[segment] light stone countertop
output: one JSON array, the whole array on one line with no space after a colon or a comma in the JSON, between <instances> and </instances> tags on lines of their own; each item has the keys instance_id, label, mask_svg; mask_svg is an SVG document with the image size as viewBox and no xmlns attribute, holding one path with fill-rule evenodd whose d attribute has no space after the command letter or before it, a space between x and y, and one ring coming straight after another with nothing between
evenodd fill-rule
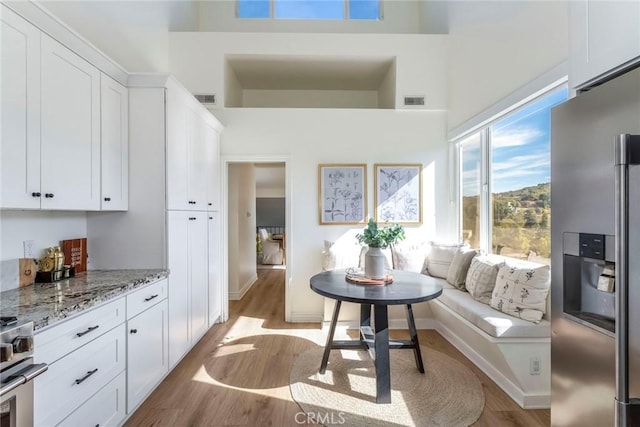
<instances>
[{"instance_id":1,"label":"light stone countertop","mask_svg":"<svg viewBox=\"0 0 640 427\"><path fill-rule=\"evenodd\" d=\"M0 292L0 316L17 316L19 324L34 321L34 330L41 329L125 294L131 291L168 276L169 270L155 269L145 270L92 270L78 274L74 277L53 283L38 283L17 289Z\"/></svg>"}]
</instances>

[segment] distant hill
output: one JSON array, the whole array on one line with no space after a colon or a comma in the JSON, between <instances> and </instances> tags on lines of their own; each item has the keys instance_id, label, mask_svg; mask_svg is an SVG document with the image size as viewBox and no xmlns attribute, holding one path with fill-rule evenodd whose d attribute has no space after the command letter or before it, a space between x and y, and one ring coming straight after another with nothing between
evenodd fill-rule
<instances>
[{"instance_id":1,"label":"distant hill","mask_svg":"<svg viewBox=\"0 0 640 427\"><path fill-rule=\"evenodd\" d=\"M542 183L534 186L525 187L517 190L513 190L500 193L494 193L492 197L500 199L512 199L521 203L518 207L529 207L550 208L550 183Z\"/></svg>"}]
</instances>

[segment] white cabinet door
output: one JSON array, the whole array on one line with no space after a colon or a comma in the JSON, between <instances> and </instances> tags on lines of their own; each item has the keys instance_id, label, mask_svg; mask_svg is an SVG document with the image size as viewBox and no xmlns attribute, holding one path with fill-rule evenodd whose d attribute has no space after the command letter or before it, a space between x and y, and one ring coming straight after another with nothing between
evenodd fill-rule
<instances>
[{"instance_id":1,"label":"white cabinet door","mask_svg":"<svg viewBox=\"0 0 640 427\"><path fill-rule=\"evenodd\" d=\"M128 340L127 345L127 374L128 378L127 401L127 413L131 413L153 389L168 371L167 337L168 325L167 299L157 304L131 319L127 323Z\"/></svg>"},{"instance_id":2,"label":"white cabinet door","mask_svg":"<svg viewBox=\"0 0 640 427\"><path fill-rule=\"evenodd\" d=\"M41 205L43 209L100 210L100 72L93 66L47 35L41 34L41 92L41 190L42 194Z\"/></svg>"},{"instance_id":3,"label":"white cabinet door","mask_svg":"<svg viewBox=\"0 0 640 427\"><path fill-rule=\"evenodd\" d=\"M221 239L220 216L219 212L208 212L208 271L209 279L208 283L209 287L209 326L212 326L214 322L218 319L222 312L221 268L221 258L220 243Z\"/></svg>"},{"instance_id":4,"label":"white cabinet door","mask_svg":"<svg viewBox=\"0 0 640 427\"><path fill-rule=\"evenodd\" d=\"M168 211L168 265L171 273L169 277L168 291L169 305L169 363L172 368L190 348L190 340L189 329L190 325L189 316L190 291L189 287L190 277L189 246L189 218L193 216L191 212L185 211Z\"/></svg>"},{"instance_id":5,"label":"white cabinet door","mask_svg":"<svg viewBox=\"0 0 640 427\"><path fill-rule=\"evenodd\" d=\"M194 345L208 329L208 260L207 253L208 251L207 212L191 212L189 219L189 252L191 275L191 302L190 306L191 336L191 345Z\"/></svg>"},{"instance_id":6,"label":"white cabinet door","mask_svg":"<svg viewBox=\"0 0 640 427\"><path fill-rule=\"evenodd\" d=\"M126 380L125 372L124 371L114 379L55 427L75 427L84 425L88 426L111 427L115 427L120 425L124 419L126 414L125 408Z\"/></svg>"},{"instance_id":7,"label":"white cabinet door","mask_svg":"<svg viewBox=\"0 0 640 427\"><path fill-rule=\"evenodd\" d=\"M101 210L109 210L122 211L128 209L128 96L127 89L103 73L101 79Z\"/></svg>"},{"instance_id":8,"label":"white cabinet door","mask_svg":"<svg viewBox=\"0 0 640 427\"><path fill-rule=\"evenodd\" d=\"M167 89L167 96L167 205L167 209L172 210L186 210L191 209L193 205L188 198L188 152L190 143L190 128L191 122L188 109L185 104L184 95L172 89Z\"/></svg>"},{"instance_id":9,"label":"white cabinet door","mask_svg":"<svg viewBox=\"0 0 640 427\"><path fill-rule=\"evenodd\" d=\"M210 211L220 211L220 179L219 175L220 171L219 140L219 135L217 131L209 126L205 124L205 138L207 154L206 153L207 165L207 209Z\"/></svg>"},{"instance_id":10,"label":"white cabinet door","mask_svg":"<svg viewBox=\"0 0 640 427\"><path fill-rule=\"evenodd\" d=\"M203 211L207 211L207 179L208 153L205 128L206 128L204 121L198 113L191 111L189 112L190 120L189 156L188 169L189 173L188 178L188 190L189 200L192 201L191 209Z\"/></svg>"},{"instance_id":11,"label":"white cabinet door","mask_svg":"<svg viewBox=\"0 0 640 427\"><path fill-rule=\"evenodd\" d=\"M40 31L4 6L0 5L0 50L2 67L0 93L1 106L0 175L0 208L40 208Z\"/></svg>"},{"instance_id":12,"label":"white cabinet door","mask_svg":"<svg viewBox=\"0 0 640 427\"><path fill-rule=\"evenodd\" d=\"M601 78L622 67L640 59L640 1L636 0L631 1L621 0L607 1L595 0L569 1L570 43L570 78L572 87L579 87L591 81Z\"/></svg>"}]
</instances>

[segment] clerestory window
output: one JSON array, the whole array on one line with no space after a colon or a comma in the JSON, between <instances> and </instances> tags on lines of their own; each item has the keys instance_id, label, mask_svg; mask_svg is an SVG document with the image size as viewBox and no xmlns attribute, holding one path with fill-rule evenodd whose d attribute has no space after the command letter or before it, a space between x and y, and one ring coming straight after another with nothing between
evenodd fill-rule
<instances>
[{"instance_id":1,"label":"clerestory window","mask_svg":"<svg viewBox=\"0 0 640 427\"><path fill-rule=\"evenodd\" d=\"M267 18L281 19L332 20L382 20L381 0L237 0L237 17L245 19Z\"/></svg>"}]
</instances>

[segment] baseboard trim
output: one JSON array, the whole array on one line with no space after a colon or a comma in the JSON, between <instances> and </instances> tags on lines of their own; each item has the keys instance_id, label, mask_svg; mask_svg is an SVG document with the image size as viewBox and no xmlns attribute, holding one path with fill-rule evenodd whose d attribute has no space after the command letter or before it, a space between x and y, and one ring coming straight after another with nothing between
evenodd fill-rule
<instances>
[{"instance_id":1,"label":"baseboard trim","mask_svg":"<svg viewBox=\"0 0 640 427\"><path fill-rule=\"evenodd\" d=\"M301 312L295 313L295 312L291 314L291 323L321 323L323 319L321 314L313 313L307 313Z\"/></svg>"},{"instance_id":2,"label":"baseboard trim","mask_svg":"<svg viewBox=\"0 0 640 427\"><path fill-rule=\"evenodd\" d=\"M238 292L229 292L229 300L241 300L244 296L257 281L258 280L257 273L255 276L251 278L242 286Z\"/></svg>"}]
</instances>

